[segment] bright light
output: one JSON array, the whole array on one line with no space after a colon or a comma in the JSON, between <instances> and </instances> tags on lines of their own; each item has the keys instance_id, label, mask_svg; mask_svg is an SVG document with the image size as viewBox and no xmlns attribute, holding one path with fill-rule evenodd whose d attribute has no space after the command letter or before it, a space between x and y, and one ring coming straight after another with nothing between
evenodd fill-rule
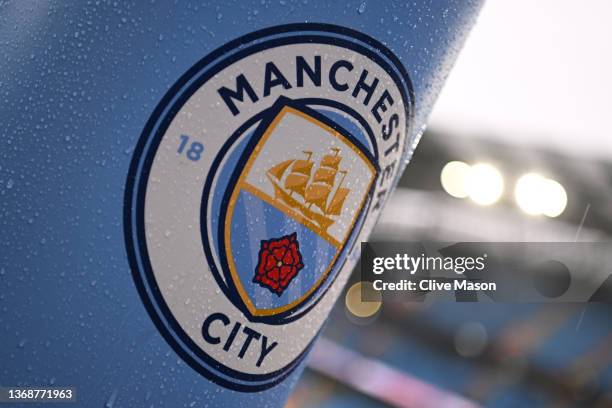
<instances>
[{"instance_id":1,"label":"bright light","mask_svg":"<svg viewBox=\"0 0 612 408\"><path fill-rule=\"evenodd\" d=\"M382 304L380 292L375 291L370 282L365 281L356 283L346 292L345 303L346 307L350 313L357 317L364 318L369 317L377 313ZM371 301L362 301L362 289L367 292L367 296L377 300Z\"/></svg>"},{"instance_id":2,"label":"bright light","mask_svg":"<svg viewBox=\"0 0 612 408\"><path fill-rule=\"evenodd\" d=\"M538 174L533 173L529 173L520 177L515 186L515 199L519 207L528 214L533 215L543 214L542 213L540 198L540 189L545 183L546 179Z\"/></svg>"},{"instance_id":3,"label":"bright light","mask_svg":"<svg viewBox=\"0 0 612 408\"><path fill-rule=\"evenodd\" d=\"M548 178L546 192L547 190L547 199L545 200L546 204L544 209L543 214L549 217L556 217L560 215L565 210L567 203L567 194L565 190L561 184L554 180Z\"/></svg>"},{"instance_id":4,"label":"bright light","mask_svg":"<svg viewBox=\"0 0 612 408\"><path fill-rule=\"evenodd\" d=\"M464 198L468 196L468 193L466 189L466 183L471 167L466 163L459 161L452 161L447 163L442 170L440 178L442 186L447 193L452 196L458 198Z\"/></svg>"},{"instance_id":5,"label":"bright light","mask_svg":"<svg viewBox=\"0 0 612 408\"><path fill-rule=\"evenodd\" d=\"M527 173L519 178L515 187L515 199L520 208L529 215L538 215L542 214L551 217L555 217L561 214L564 210L567 204L567 195L565 190L561 184L554 180L546 178L536 173Z\"/></svg>"},{"instance_id":6,"label":"bright light","mask_svg":"<svg viewBox=\"0 0 612 408\"><path fill-rule=\"evenodd\" d=\"M502 195L504 187L504 183L502 175L496 168L489 164L479 163L471 166L466 182L466 190L470 198L476 203L480 205L490 205L496 202Z\"/></svg>"}]
</instances>

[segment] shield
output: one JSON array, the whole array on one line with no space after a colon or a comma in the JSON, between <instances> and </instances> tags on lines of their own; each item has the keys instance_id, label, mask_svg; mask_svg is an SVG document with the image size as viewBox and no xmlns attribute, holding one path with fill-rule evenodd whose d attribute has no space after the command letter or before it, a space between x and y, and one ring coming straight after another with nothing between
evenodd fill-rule
<instances>
[{"instance_id":1,"label":"shield","mask_svg":"<svg viewBox=\"0 0 612 408\"><path fill-rule=\"evenodd\" d=\"M317 299L341 266L340 260L367 202L377 175L377 168L369 152L352 136L326 117L315 111L283 98L272 107L253 135L225 195L227 206L223 220L221 243L226 261L224 275L246 314L251 318L277 316L290 314Z\"/></svg>"}]
</instances>

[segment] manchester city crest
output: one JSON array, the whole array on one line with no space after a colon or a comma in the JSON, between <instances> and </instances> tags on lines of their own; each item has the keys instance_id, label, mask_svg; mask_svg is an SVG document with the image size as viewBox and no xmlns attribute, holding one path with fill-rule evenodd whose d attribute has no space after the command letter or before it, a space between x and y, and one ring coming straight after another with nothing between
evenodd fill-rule
<instances>
[{"instance_id":1,"label":"manchester city crest","mask_svg":"<svg viewBox=\"0 0 612 408\"><path fill-rule=\"evenodd\" d=\"M226 387L247 392L269 388L291 373L308 351L357 260L356 245L367 238L403 164L413 109L412 89L406 71L396 57L381 44L366 35L340 27L320 24L298 24L265 29L228 43L196 63L166 94L145 126L134 155L126 188L125 211L126 244L136 286L153 321L170 346L197 372Z\"/></svg>"},{"instance_id":2,"label":"manchester city crest","mask_svg":"<svg viewBox=\"0 0 612 408\"><path fill-rule=\"evenodd\" d=\"M338 124L315 110L284 97L279 97L254 131L228 183L222 183L221 188L226 188L219 211L220 219L220 230L211 246L218 250L222 279L236 303L250 320L282 323L284 318L293 319L310 304L316 302L328 280L333 280L341 264L338 259L349 243L351 234L371 196L371 190L378 173L377 165L371 152L356 138Z\"/></svg>"}]
</instances>

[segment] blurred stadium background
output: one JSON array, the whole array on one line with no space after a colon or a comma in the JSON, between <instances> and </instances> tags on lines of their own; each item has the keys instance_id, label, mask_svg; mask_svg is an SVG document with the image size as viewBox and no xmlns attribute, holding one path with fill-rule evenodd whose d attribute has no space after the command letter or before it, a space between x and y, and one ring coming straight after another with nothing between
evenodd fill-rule
<instances>
[{"instance_id":1,"label":"blurred stadium background","mask_svg":"<svg viewBox=\"0 0 612 408\"><path fill-rule=\"evenodd\" d=\"M567 0L512 1L489 0L432 114L430 125L377 227L372 240L431 241L596 241L611 242L612 229L612 142L608 120L612 103L612 54L610 50L612 2L600 0L583 3ZM612 407L612 305L601 303L577 304L489 304L479 303L393 304L361 303L357 271L353 276L309 362L309 366L288 403L289 407L363 407L376 406L439 407Z\"/></svg>"}]
</instances>

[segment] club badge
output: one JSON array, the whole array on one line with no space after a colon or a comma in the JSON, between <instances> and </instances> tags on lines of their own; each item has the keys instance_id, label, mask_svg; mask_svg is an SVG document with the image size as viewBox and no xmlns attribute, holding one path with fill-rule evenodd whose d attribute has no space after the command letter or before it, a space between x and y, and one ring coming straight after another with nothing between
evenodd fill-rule
<instances>
[{"instance_id":1,"label":"club badge","mask_svg":"<svg viewBox=\"0 0 612 408\"><path fill-rule=\"evenodd\" d=\"M287 376L300 362L318 334L356 260L356 245L368 236L404 162L413 110L412 88L404 68L390 51L369 36L341 27L317 24L295 24L262 30L230 42L195 64L167 93L147 123L135 151L126 188L125 209L126 242L133 275L142 300L160 332L184 361L204 376L224 386L241 391L255 391L271 387Z\"/></svg>"}]
</instances>

